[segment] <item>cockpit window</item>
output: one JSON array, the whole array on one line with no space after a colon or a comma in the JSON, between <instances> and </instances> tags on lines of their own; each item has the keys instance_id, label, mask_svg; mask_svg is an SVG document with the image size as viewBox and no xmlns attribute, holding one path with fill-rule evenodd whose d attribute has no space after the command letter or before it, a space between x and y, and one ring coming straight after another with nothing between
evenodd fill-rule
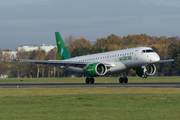
<instances>
[{"instance_id":1,"label":"cockpit window","mask_svg":"<svg viewBox=\"0 0 180 120\"><path fill-rule=\"evenodd\" d=\"M156 52L152 49L148 49L150 50L146 50L146 53L152 52Z\"/></svg>"},{"instance_id":2,"label":"cockpit window","mask_svg":"<svg viewBox=\"0 0 180 120\"><path fill-rule=\"evenodd\" d=\"M152 49L147 49L149 50L142 50L142 52L140 53L145 53L156 52Z\"/></svg>"},{"instance_id":3,"label":"cockpit window","mask_svg":"<svg viewBox=\"0 0 180 120\"><path fill-rule=\"evenodd\" d=\"M145 53L145 50L142 50L142 53Z\"/></svg>"}]
</instances>

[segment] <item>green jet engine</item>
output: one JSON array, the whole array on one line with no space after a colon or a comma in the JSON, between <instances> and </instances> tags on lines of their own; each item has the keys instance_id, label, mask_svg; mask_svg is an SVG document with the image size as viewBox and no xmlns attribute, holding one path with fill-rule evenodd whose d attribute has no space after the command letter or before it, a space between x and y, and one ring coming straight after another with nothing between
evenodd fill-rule
<instances>
[{"instance_id":1,"label":"green jet engine","mask_svg":"<svg viewBox=\"0 0 180 120\"><path fill-rule=\"evenodd\" d=\"M90 64L86 69L86 72L89 76L94 77L98 76L102 76L106 74L107 70L106 66L102 63L92 63L94 64Z\"/></svg>"}]
</instances>

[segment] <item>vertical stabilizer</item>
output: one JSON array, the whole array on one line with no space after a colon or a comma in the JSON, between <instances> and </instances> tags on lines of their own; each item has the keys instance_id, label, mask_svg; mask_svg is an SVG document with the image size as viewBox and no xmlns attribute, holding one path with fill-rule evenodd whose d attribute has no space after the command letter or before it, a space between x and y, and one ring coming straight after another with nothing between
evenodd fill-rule
<instances>
[{"instance_id":1,"label":"vertical stabilizer","mask_svg":"<svg viewBox=\"0 0 180 120\"><path fill-rule=\"evenodd\" d=\"M59 32L55 32L57 47L59 60L61 60L70 59L71 57L64 42Z\"/></svg>"}]
</instances>

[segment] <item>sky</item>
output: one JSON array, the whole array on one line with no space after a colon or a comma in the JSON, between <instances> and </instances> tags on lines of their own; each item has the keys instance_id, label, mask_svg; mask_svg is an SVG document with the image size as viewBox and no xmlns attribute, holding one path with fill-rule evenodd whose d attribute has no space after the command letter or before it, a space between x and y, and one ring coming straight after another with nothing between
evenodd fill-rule
<instances>
[{"instance_id":1,"label":"sky","mask_svg":"<svg viewBox=\"0 0 180 120\"><path fill-rule=\"evenodd\" d=\"M69 37L67 36L72 35L79 39L79 38L83 37L92 42L96 41L98 37L99 38L107 37L109 35L113 34L117 35L121 37L129 35L138 34L147 34L147 35L160 37L161 36L171 37L176 36L180 36L180 0L0 0L0 48L5 49L16 50L20 45L29 44L33 44L40 45L44 44L49 45L56 45L55 38L55 32L58 31L61 33L62 38Z\"/></svg>"}]
</instances>

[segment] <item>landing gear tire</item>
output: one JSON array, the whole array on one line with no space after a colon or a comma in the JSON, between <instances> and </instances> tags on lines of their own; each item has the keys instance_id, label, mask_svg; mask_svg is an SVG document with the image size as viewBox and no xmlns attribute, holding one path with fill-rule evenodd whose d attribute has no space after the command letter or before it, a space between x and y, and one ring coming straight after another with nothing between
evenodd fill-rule
<instances>
[{"instance_id":1,"label":"landing gear tire","mask_svg":"<svg viewBox=\"0 0 180 120\"><path fill-rule=\"evenodd\" d=\"M119 83L128 83L128 78L126 77L124 78L122 77L119 78Z\"/></svg>"},{"instance_id":2,"label":"landing gear tire","mask_svg":"<svg viewBox=\"0 0 180 120\"><path fill-rule=\"evenodd\" d=\"M124 81L122 77L119 78L119 83L123 83Z\"/></svg>"},{"instance_id":3,"label":"landing gear tire","mask_svg":"<svg viewBox=\"0 0 180 120\"><path fill-rule=\"evenodd\" d=\"M143 78L147 78L147 77L146 73L144 76L143 74Z\"/></svg>"},{"instance_id":4,"label":"landing gear tire","mask_svg":"<svg viewBox=\"0 0 180 120\"><path fill-rule=\"evenodd\" d=\"M86 84L89 84L90 80L89 78L86 78Z\"/></svg>"},{"instance_id":5,"label":"landing gear tire","mask_svg":"<svg viewBox=\"0 0 180 120\"><path fill-rule=\"evenodd\" d=\"M90 84L88 83L94 84L94 78L86 78L85 82L86 80L86 84Z\"/></svg>"},{"instance_id":6,"label":"landing gear tire","mask_svg":"<svg viewBox=\"0 0 180 120\"><path fill-rule=\"evenodd\" d=\"M94 84L94 78L91 78L91 84Z\"/></svg>"},{"instance_id":7,"label":"landing gear tire","mask_svg":"<svg viewBox=\"0 0 180 120\"><path fill-rule=\"evenodd\" d=\"M128 78L126 76L124 79L124 83L128 83Z\"/></svg>"}]
</instances>

